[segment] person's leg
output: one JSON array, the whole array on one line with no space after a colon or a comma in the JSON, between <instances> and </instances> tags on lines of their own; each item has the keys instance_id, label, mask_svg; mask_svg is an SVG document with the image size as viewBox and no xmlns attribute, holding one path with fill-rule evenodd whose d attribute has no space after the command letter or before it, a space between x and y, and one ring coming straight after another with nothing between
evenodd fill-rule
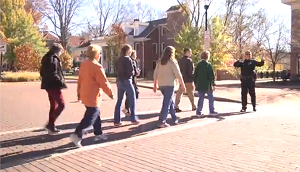
<instances>
[{"instance_id":1,"label":"person's leg","mask_svg":"<svg viewBox=\"0 0 300 172\"><path fill-rule=\"evenodd\" d=\"M176 112L181 112L182 111L179 107L180 102L182 97L183 91L180 87L179 87L177 91L176 90L175 104Z\"/></svg>"},{"instance_id":2,"label":"person's leg","mask_svg":"<svg viewBox=\"0 0 300 172\"><path fill-rule=\"evenodd\" d=\"M125 105L125 109L123 111L126 116L129 116L131 114L129 113L130 111L129 99L127 93L126 94Z\"/></svg>"},{"instance_id":3,"label":"person's leg","mask_svg":"<svg viewBox=\"0 0 300 172\"><path fill-rule=\"evenodd\" d=\"M75 145L80 147L81 145L81 141L85 130L92 125L93 125L99 116L99 108L97 107L86 107L86 109L85 114L83 118L79 124L76 128L74 133L70 135L70 138L71 140ZM99 130L95 132L103 132L101 131L103 130L99 131ZM99 129L98 127L97 129Z\"/></svg>"},{"instance_id":4,"label":"person's leg","mask_svg":"<svg viewBox=\"0 0 300 172\"><path fill-rule=\"evenodd\" d=\"M249 85L249 93L251 97L251 102L253 107L253 111L256 111L256 96L255 85L255 81L253 81L251 82L250 80Z\"/></svg>"},{"instance_id":5,"label":"person's leg","mask_svg":"<svg viewBox=\"0 0 300 172\"><path fill-rule=\"evenodd\" d=\"M170 86L166 88L165 93L166 99L170 98L169 99L169 112L171 115L172 120L176 123L178 122L176 122L178 119L176 115L175 105L173 100L174 88L175 87Z\"/></svg>"},{"instance_id":6,"label":"person's leg","mask_svg":"<svg viewBox=\"0 0 300 172\"><path fill-rule=\"evenodd\" d=\"M138 119L136 115L136 97L134 89L134 87L131 80L126 80L128 81L124 81L124 89L127 94L129 100L130 108L129 107L130 111L131 117L131 122L136 123L138 123Z\"/></svg>"},{"instance_id":7,"label":"person's leg","mask_svg":"<svg viewBox=\"0 0 300 172\"><path fill-rule=\"evenodd\" d=\"M205 92L203 91L198 91L198 95L199 97L198 102L198 106L196 111L196 115L200 115L199 116L203 115L202 112L204 100Z\"/></svg>"},{"instance_id":8,"label":"person's leg","mask_svg":"<svg viewBox=\"0 0 300 172\"><path fill-rule=\"evenodd\" d=\"M246 111L247 107L247 99L248 89L246 80L245 80L241 82L241 93L242 107L242 111L241 109L242 113L244 111Z\"/></svg>"},{"instance_id":9,"label":"person's leg","mask_svg":"<svg viewBox=\"0 0 300 172\"><path fill-rule=\"evenodd\" d=\"M54 118L55 120L55 115L54 113L57 105L54 97L53 94L52 90L46 90L48 95L50 105L49 116L49 120L47 126L46 124L46 129L49 131L54 131L55 129L54 120L55 122Z\"/></svg>"},{"instance_id":10,"label":"person's leg","mask_svg":"<svg viewBox=\"0 0 300 172\"><path fill-rule=\"evenodd\" d=\"M170 125L166 123L166 120L169 112L170 100L171 102L170 98L170 94L168 88L168 86L163 86L159 88L161 89L160 90L163 96L162 108L161 109L159 121L160 123L159 122L159 127L167 127Z\"/></svg>"},{"instance_id":11,"label":"person's leg","mask_svg":"<svg viewBox=\"0 0 300 172\"><path fill-rule=\"evenodd\" d=\"M100 113L100 109L98 109L98 114L95 121L93 125L94 130L94 134L96 137L95 136L95 141L102 140L106 140L107 138L107 136L103 134L101 120Z\"/></svg>"},{"instance_id":12,"label":"person's leg","mask_svg":"<svg viewBox=\"0 0 300 172\"><path fill-rule=\"evenodd\" d=\"M53 90L54 92L54 98L57 105L57 108L55 109L54 116L54 124L55 122L60 115L62 111L63 111L65 107L65 103L63 95L61 90L60 89L58 90Z\"/></svg>"},{"instance_id":13,"label":"person's leg","mask_svg":"<svg viewBox=\"0 0 300 172\"><path fill-rule=\"evenodd\" d=\"M192 106L192 110L196 110L196 106L194 102L194 84L192 83L185 83L187 94L189 99Z\"/></svg>"},{"instance_id":14,"label":"person's leg","mask_svg":"<svg viewBox=\"0 0 300 172\"><path fill-rule=\"evenodd\" d=\"M213 92L212 91L208 91L207 93L209 102L209 108L210 114L217 114L217 112L215 112L214 105L214 99Z\"/></svg>"},{"instance_id":15,"label":"person's leg","mask_svg":"<svg viewBox=\"0 0 300 172\"><path fill-rule=\"evenodd\" d=\"M121 108L122 102L124 95L125 91L124 90L124 85L123 87L124 83L122 82L117 82L117 86L118 90L117 88L118 95L117 93L118 98L117 96L117 101L115 106L114 119L114 124L117 125L121 125Z\"/></svg>"}]
</instances>

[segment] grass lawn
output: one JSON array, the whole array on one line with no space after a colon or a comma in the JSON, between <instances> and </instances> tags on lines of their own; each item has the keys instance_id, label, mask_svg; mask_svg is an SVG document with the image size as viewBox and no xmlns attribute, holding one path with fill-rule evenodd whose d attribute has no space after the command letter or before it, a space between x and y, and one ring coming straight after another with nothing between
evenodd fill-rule
<instances>
[{"instance_id":1,"label":"grass lawn","mask_svg":"<svg viewBox=\"0 0 300 172\"><path fill-rule=\"evenodd\" d=\"M39 72L29 72L23 71L25 72L2 72L1 75L1 82L31 82L40 81L40 76Z\"/></svg>"}]
</instances>

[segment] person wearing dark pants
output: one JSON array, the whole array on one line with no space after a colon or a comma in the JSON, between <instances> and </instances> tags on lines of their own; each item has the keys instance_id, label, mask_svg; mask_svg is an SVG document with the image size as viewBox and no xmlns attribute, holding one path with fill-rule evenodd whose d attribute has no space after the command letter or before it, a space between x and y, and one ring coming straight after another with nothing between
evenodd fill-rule
<instances>
[{"instance_id":1,"label":"person wearing dark pants","mask_svg":"<svg viewBox=\"0 0 300 172\"><path fill-rule=\"evenodd\" d=\"M56 43L54 43L50 49L44 56L41 61L40 75L41 77L41 89L45 89L47 92L50 104L49 117L49 121L46 125L45 128L48 132L48 134L54 134L59 133L59 130L55 127L55 123L57 119L65 108L65 103L63 95L61 90L67 87L65 83L65 81L61 64L60 59L58 58L61 54L63 50L63 48L60 44Z\"/></svg>"},{"instance_id":2,"label":"person wearing dark pants","mask_svg":"<svg viewBox=\"0 0 300 172\"><path fill-rule=\"evenodd\" d=\"M140 124L137 116L136 115L136 95L134 86L132 80L134 74L134 70L133 63L130 57L131 53L132 53L132 49L130 45L127 44L122 47L121 51L121 55L118 59L117 64L117 86L118 96L117 101L115 106L114 119L114 125L116 126L120 126L122 125L121 118L121 107L124 95L126 93L129 101L130 111L130 119L132 123L132 124L136 125Z\"/></svg>"},{"instance_id":3,"label":"person wearing dark pants","mask_svg":"<svg viewBox=\"0 0 300 172\"><path fill-rule=\"evenodd\" d=\"M247 94L249 93L251 97L251 102L253 107L253 111L256 111L256 99L255 84L256 78L255 67L260 67L264 65L264 59L263 59L259 62L250 58L252 58L251 50L250 52L249 50L245 52L245 56L244 60L239 60L234 63L234 67L240 67L241 69L241 74L240 78L241 82L241 93L242 107L241 112L245 112L247 108Z\"/></svg>"},{"instance_id":4,"label":"person wearing dark pants","mask_svg":"<svg viewBox=\"0 0 300 172\"><path fill-rule=\"evenodd\" d=\"M77 86L77 92L78 100L82 102L85 106L86 110L83 118L77 127L74 133L70 135L70 139L76 146L81 147L81 141L86 129L92 125L94 129L95 141L102 140L106 140L107 136L103 134L101 125L100 112L99 106L100 107L102 91L106 94L112 99L114 98L111 88L110 84L105 74L105 72L99 61L101 49L98 45L90 45L87 50L86 55L88 59L81 64L79 72L79 76Z\"/></svg>"},{"instance_id":5,"label":"person wearing dark pants","mask_svg":"<svg viewBox=\"0 0 300 172\"><path fill-rule=\"evenodd\" d=\"M137 64L136 57L136 52L137 51L133 50L130 57L131 57L133 65L134 70L134 74L132 80L132 84L133 84L136 97L136 99L138 99L139 91L137 85L137 76L141 75L140 74L140 71ZM125 108L123 111L126 116L130 116L130 103L129 103L130 101L127 95L126 93Z\"/></svg>"}]
</instances>

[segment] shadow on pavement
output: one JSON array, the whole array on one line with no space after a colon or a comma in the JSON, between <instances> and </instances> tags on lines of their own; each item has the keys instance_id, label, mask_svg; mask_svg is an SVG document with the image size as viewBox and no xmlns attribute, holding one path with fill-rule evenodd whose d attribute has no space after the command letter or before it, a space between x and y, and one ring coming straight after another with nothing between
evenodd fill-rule
<instances>
[{"instance_id":1,"label":"shadow on pavement","mask_svg":"<svg viewBox=\"0 0 300 172\"><path fill-rule=\"evenodd\" d=\"M156 118L160 115L158 113L149 114L139 115L139 119L151 119L144 123L138 126L125 125L118 127L114 127L112 119L102 121L103 125L103 129L108 136L108 140L102 141L101 142L102 143L115 141L148 134L148 132L156 130L164 130L157 127L158 122L152 119L150 118ZM55 153L61 153L66 152L75 148L72 143L68 143L57 147L39 150L32 150L27 152L23 152L23 149L27 149L25 147L19 151L15 151L14 153L1 155L1 169L3 169L22 164L49 157ZM7 148L12 147L13 150L16 145L24 146L40 144L57 141L61 139L67 138L75 129L78 124L66 124L56 127L63 130L68 130L61 134L50 136L45 134L34 136L15 139L3 141L1 141L1 148ZM239 115L244 113L232 112L222 113L218 115L210 116L205 116L202 118L216 118L220 121L225 119L224 116ZM83 140L81 145L85 146L99 144L100 142L95 142L92 134ZM178 125L184 124L188 122L197 118L193 116L181 117ZM174 124L170 118L167 122L172 125ZM45 130L37 130L33 132L41 132ZM127 117L123 117L123 121L126 121ZM93 132L93 130L88 130L87 133ZM122 128L126 128L123 131Z\"/></svg>"}]
</instances>

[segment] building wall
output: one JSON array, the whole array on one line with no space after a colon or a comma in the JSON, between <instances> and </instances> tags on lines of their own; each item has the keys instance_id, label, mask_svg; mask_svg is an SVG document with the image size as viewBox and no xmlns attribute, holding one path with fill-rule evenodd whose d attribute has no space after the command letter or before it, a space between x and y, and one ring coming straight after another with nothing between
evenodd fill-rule
<instances>
[{"instance_id":1,"label":"building wall","mask_svg":"<svg viewBox=\"0 0 300 172\"><path fill-rule=\"evenodd\" d=\"M291 45L292 43L291 50L291 57L290 61L291 65L291 73L292 77L297 75L299 71L299 58L297 57L300 57L300 1L298 5L299 6L292 6L292 17L291 36Z\"/></svg>"}]
</instances>

